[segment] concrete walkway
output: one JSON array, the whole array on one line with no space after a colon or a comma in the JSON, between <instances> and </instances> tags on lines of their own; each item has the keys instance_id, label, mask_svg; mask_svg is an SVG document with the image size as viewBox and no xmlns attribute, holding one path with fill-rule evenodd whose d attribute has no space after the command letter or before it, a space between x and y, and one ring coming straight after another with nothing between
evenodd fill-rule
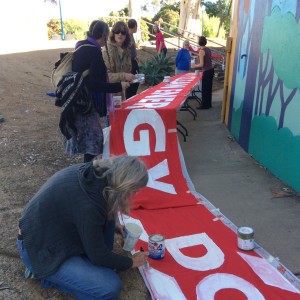
<instances>
[{"instance_id":1,"label":"concrete walkway","mask_svg":"<svg viewBox=\"0 0 300 300\"><path fill-rule=\"evenodd\" d=\"M232 137L225 125L220 121L221 105L223 90L213 92L213 108L209 110L197 110L198 116L195 121L188 112L178 112L178 119L189 129L189 135L185 143L180 135L178 135L189 174L197 192L203 195L229 219L237 226L251 226L255 232L255 241L272 255L280 259L281 263L294 273L300 272L300 196L266 170L247 153L238 144ZM191 101L193 108L197 105L196 101Z\"/></svg>"}]
</instances>

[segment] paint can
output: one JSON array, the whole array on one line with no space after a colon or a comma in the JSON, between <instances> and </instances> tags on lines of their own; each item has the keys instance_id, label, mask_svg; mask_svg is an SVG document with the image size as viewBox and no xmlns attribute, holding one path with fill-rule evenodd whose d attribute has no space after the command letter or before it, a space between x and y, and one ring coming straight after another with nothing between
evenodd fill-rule
<instances>
[{"instance_id":1,"label":"paint can","mask_svg":"<svg viewBox=\"0 0 300 300\"><path fill-rule=\"evenodd\" d=\"M154 234L149 236L149 242L148 247L149 257L153 259L162 259L165 255L165 239L163 235L159 234Z\"/></svg>"},{"instance_id":2,"label":"paint can","mask_svg":"<svg viewBox=\"0 0 300 300\"><path fill-rule=\"evenodd\" d=\"M120 109L122 105L122 97L120 96L113 96L113 104L115 109Z\"/></svg>"},{"instance_id":3,"label":"paint can","mask_svg":"<svg viewBox=\"0 0 300 300\"><path fill-rule=\"evenodd\" d=\"M238 248L242 249L240 250L244 250L248 251L249 250L253 250L255 245L254 244L254 230L250 227L239 227L237 231L238 239Z\"/></svg>"}]
</instances>

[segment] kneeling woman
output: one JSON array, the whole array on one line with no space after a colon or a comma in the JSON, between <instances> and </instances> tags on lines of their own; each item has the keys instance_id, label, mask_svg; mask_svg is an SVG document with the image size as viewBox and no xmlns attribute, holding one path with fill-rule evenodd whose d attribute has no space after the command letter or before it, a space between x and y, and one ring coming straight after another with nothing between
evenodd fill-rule
<instances>
[{"instance_id":1,"label":"kneeling woman","mask_svg":"<svg viewBox=\"0 0 300 300\"><path fill-rule=\"evenodd\" d=\"M120 156L110 160L95 160L91 162L73 165L58 172L48 180L26 206L19 222L18 248L20 256L29 272L37 279L41 281L42 287L54 287L78 299L117 299L122 287L120 279L115 271L138 267L145 263L148 253L144 252L137 253L130 257L120 255L113 252L114 232L124 233L116 218L119 209L126 213L130 209L131 197L147 184L148 178L147 168L137 157Z\"/></svg>"}]
</instances>

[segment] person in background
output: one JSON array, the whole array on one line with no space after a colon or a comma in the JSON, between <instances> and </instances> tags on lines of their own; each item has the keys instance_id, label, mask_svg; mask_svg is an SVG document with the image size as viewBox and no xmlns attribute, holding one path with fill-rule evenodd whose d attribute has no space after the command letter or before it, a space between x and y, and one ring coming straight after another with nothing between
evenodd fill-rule
<instances>
[{"instance_id":1,"label":"person in background","mask_svg":"<svg viewBox=\"0 0 300 300\"><path fill-rule=\"evenodd\" d=\"M139 64L138 66L139 61L137 56L136 45L135 40L133 34L137 32L137 23L135 19L129 19L127 23L128 24L129 32L131 40L131 44L130 48L131 54L131 66L132 64L131 70L131 74L135 75L139 73ZM139 86L139 82L135 82L137 83L132 83L129 88L126 89L126 99L128 99L135 95L136 95Z\"/></svg>"},{"instance_id":2,"label":"person in background","mask_svg":"<svg viewBox=\"0 0 300 300\"><path fill-rule=\"evenodd\" d=\"M26 206L19 221L19 231L17 243L20 256L27 269L26 273L41 282L41 286L45 288L55 288L78 299L118 299L122 287L121 280L115 271L123 271L143 265L147 261L148 252L138 252L131 256L120 255L113 252L114 232L124 235L123 228L117 220L117 214L119 210L127 214L132 204L132 196L145 186L149 180L146 166L141 160L135 157L122 155L109 160L95 160L91 162L73 165L61 170L48 179Z\"/></svg>"},{"instance_id":3,"label":"person in background","mask_svg":"<svg viewBox=\"0 0 300 300\"><path fill-rule=\"evenodd\" d=\"M166 56L167 52L167 50L164 39L163 35L159 29L158 25L156 24L154 24L153 29L153 34L155 34L156 40L156 50L158 55L162 55Z\"/></svg>"},{"instance_id":4,"label":"person in background","mask_svg":"<svg viewBox=\"0 0 300 300\"><path fill-rule=\"evenodd\" d=\"M212 86L214 74L214 68L212 64L211 51L207 46L206 48L207 41L206 37L200 35L199 40L200 51L199 54L199 64L193 64L192 63L191 68L202 68L203 73L202 80L202 102L200 107L197 107L197 109L207 109L211 108L212 104Z\"/></svg>"},{"instance_id":5,"label":"person in background","mask_svg":"<svg viewBox=\"0 0 300 300\"><path fill-rule=\"evenodd\" d=\"M131 51L130 47L131 43L131 39L127 25L123 21L119 21L115 23L111 31L107 45L107 49L103 50L103 56L108 72L110 82L114 82L123 81L131 82L137 78L131 72L132 68L131 59ZM126 96L122 95L123 101Z\"/></svg>"},{"instance_id":6,"label":"person in background","mask_svg":"<svg viewBox=\"0 0 300 300\"><path fill-rule=\"evenodd\" d=\"M187 40L186 39L183 43L183 48L181 48L178 52L176 56L175 63L176 67L175 72L175 76L184 72L188 72L190 70L191 62L191 58L189 50L189 41Z\"/></svg>"},{"instance_id":7,"label":"person in background","mask_svg":"<svg viewBox=\"0 0 300 300\"><path fill-rule=\"evenodd\" d=\"M89 70L89 75L84 79L86 87L92 99L92 110L88 113L77 112L75 118L75 126L77 131L76 135L71 137L66 143L66 147L67 151L70 155L74 155L80 153L84 154L84 162L91 161L95 156L102 155L103 149L103 134L99 119L107 114L107 105L110 101L111 93L120 92L128 87L129 83L120 80L110 84L108 80L107 70L103 60L101 47L106 46L109 29L108 25L102 21L93 21L90 26L86 40L80 41L75 45L78 48L83 45L90 45L82 47L75 52L72 67L73 72L83 73L84 71Z\"/></svg>"}]
</instances>

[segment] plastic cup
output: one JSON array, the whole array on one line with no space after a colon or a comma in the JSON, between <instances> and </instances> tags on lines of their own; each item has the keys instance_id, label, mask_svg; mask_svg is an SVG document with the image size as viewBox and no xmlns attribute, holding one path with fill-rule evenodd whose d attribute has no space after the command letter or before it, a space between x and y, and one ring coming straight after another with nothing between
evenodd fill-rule
<instances>
[{"instance_id":1,"label":"plastic cup","mask_svg":"<svg viewBox=\"0 0 300 300\"><path fill-rule=\"evenodd\" d=\"M130 251L134 250L134 248L142 233L142 228L136 224L134 223L129 223L125 224L125 242L123 248L126 251Z\"/></svg>"},{"instance_id":2,"label":"plastic cup","mask_svg":"<svg viewBox=\"0 0 300 300\"><path fill-rule=\"evenodd\" d=\"M121 96L113 96L113 100L114 108L117 109L121 108L122 98Z\"/></svg>"},{"instance_id":3,"label":"plastic cup","mask_svg":"<svg viewBox=\"0 0 300 300\"><path fill-rule=\"evenodd\" d=\"M141 74L136 74L135 77L136 77L136 81L142 84L145 82L145 74L139 73Z\"/></svg>"},{"instance_id":4,"label":"plastic cup","mask_svg":"<svg viewBox=\"0 0 300 300\"><path fill-rule=\"evenodd\" d=\"M164 76L164 78L163 82L170 83L170 76Z\"/></svg>"},{"instance_id":5,"label":"plastic cup","mask_svg":"<svg viewBox=\"0 0 300 300\"><path fill-rule=\"evenodd\" d=\"M197 77L200 73L200 70L195 70L195 74Z\"/></svg>"}]
</instances>

